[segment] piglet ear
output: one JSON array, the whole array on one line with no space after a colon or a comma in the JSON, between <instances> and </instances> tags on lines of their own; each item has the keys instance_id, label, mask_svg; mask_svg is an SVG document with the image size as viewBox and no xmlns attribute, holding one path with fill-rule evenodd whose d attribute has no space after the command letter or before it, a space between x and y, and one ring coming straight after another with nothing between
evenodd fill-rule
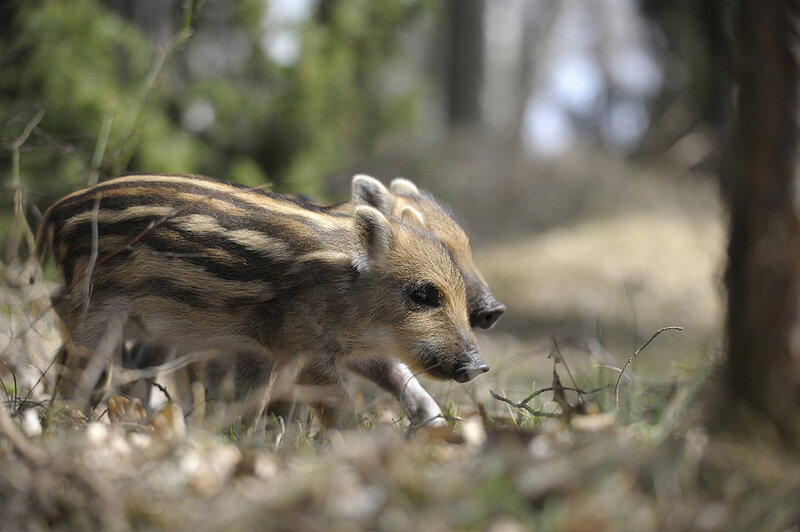
<instances>
[{"instance_id":1,"label":"piglet ear","mask_svg":"<svg viewBox=\"0 0 800 532\"><path fill-rule=\"evenodd\" d=\"M394 179L390 184L390 189L392 193L399 195L415 195L420 193L418 187L414 183L407 179L398 177Z\"/></svg>"},{"instance_id":2,"label":"piglet ear","mask_svg":"<svg viewBox=\"0 0 800 532\"><path fill-rule=\"evenodd\" d=\"M392 204L392 200L390 192L381 182L374 178L366 175L355 175L352 181L352 194L351 201L355 206L362 205L367 205L373 207L386 216L391 215Z\"/></svg>"},{"instance_id":3,"label":"piglet ear","mask_svg":"<svg viewBox=\"0 0 800 532\"><path fill-rule=\"evenodd\" d=\"M418 210L410 206L406 206L401 209L400 215L400 219L409 224L424 229L425 227L424 221L422 215Z\"/></svg>"},{"instance_id":4,"label":"piglet ear","mask_svg":"<svg viewBox=\"0 0 800 532\"><path fill-rule=\"evenodd\" d=\"M362 205L357 205L354 214L355 251L352 261L354 267L360 272L369 269L373 264L381 264L389 250L393 236L392 229L386 217L373 207Z\"/></svg>"}]
</instances>

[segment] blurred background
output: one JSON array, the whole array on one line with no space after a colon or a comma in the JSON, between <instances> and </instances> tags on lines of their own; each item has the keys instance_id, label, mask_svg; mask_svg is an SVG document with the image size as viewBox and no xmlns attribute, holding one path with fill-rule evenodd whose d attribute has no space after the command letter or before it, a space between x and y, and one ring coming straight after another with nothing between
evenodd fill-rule
<instances>
[{"instance_id":1,"label":"blurred background","mask_svg":"<svg viewBox=\"0 0 800 532\"><path fill-rule=\"evenodd\" d=\"M351 175L366 172L386 182L400 175L431 191L454 210L472 238L476 262L508 311L493 330L480 335L481 350L494 372L466 387L442 385L438 393L485 394L488 386L514 396L549 382L550 352L560 350L577 375L613 382L622 363L659 327L681 324L685 331L661 336L634 365L633 374L666 381L687 376L714 361L720 339L725 222L717 187L729 70L727 21L724 1L667 2L636 0L174 0L3 1L0 12L0 233L4 238L3 260L7 265L22 256L23 231L13 215L15 200L32 228L54 199L95 181L126 172L199 173L252 185L271 183L275 191L307 194L324 201L347 200Z\"/></svg>"}]
</instances>

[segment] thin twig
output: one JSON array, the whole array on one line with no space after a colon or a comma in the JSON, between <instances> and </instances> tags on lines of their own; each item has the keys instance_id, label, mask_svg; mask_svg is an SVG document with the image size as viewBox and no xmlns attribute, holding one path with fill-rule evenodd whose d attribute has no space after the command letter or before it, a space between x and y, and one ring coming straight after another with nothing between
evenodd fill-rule
<instances>
[{"instance_id":1,"label":"thin twig","mask_svg":"<svg viewBox=\"0 0 800 532\"><path fill-rule=\"evenodd\" d=\"M579 395L579 401L576 406L572 406L567 399L564 386L561 384L559 376L556 370L556 366L554 363L553 368L553 399L559 406L565 419L569 420L575 411L583 411L583 403Z\"/></svg>"},{"instance_id":2,"label":"thin twig","mask_svg":"<svg viewBox=\"0 0 800 532\"><path fill-rule=\"evenodd\" d=\"M505 397L501 396L490 389L489 391L492 397L495 399L508 404L516 408L525 410L530 414L534 416L541 417L560 417L560 415L558 414L540 411L535 410L524 403L516 403L509 399Z\"/></svg>"},{"instance_id":3,"label":"thin twig","mask_svg":"<svg viewBox=\"0 0 800 532\"><path fill-rule=\"evenodd\" d=\"M10 394L7 387L6 387L5 383L1 377L0 378L0 387L2 387L8 401L12 400L10 396Z\"/></svg>"},{"instance_id":4,"label":"thin twig","mask_svg":"<svg viewBox=\"0 0 800 532\"><path fill-rule=\"evenodd\" d=\"M25 237L29 248L29 252L33 252L35 248L35 240L31 229L24 215L24 199L20 173L20 149L26 142L45 114L45 109L40 109L32 119L27 124L20 135L14 140L11 146L12 155L11 186L14 191L14 207L15 221L19 226Z\"/></svg>"},{"instance_id":5,"label":"thin twig","mask_svg":"<svg viewBox=\"0 0 800 532\"><path fill-rule=\"evenodd\" d=\"M574 387L575 385L575 390L578 390L579 401L582 405L583 401L582 395L577 386L577 383L570 369L568 364L561 353L560 349L555 337L553 337L552 342L558 356L558 360L563 364ZM562 391L567 388L561 387Z\"/></svg>"},{"instance_id":6,"label":"thin twig","mask_svg":"<svg viewBox=\"0 0 800 532\"><path fill-rule=\"evenodd\" d=\"M600 387L589 390L584 390L579 388L567 387L562 387L566 391L572 391L584 395L592 394L605 389L611 387L611 384L607 384ZM536 397L542 393L555 390L550 386L537 390L528 396L519 403L522 404L526 404Z\"/></svg>"},{"instance_id":7,"label":"thin twig","mask_svg":"<svg viewBox=\"0 0 800 532\"><path fill-rule=\"evenodd\" d=\"M83 174L91 170L87 162L89 156L88 152L68 142L58 138L44 130L38 130L37 135L38 147L45 148L51 150L69 159L71 163L79 167Z\"/></svg>"},{"instance_id":8,"label":"thin twig","mask_svg":"<svg viewBox=\"0 0 800 532\"><path fill-rule=\"evenodd\" d=\"M666 330L683 330L683 327L679 326L668 326L660 329L653 334L641 347L637 349L624 365L621 370L615 385L615 406L616 410L619 410L619 389L622 376L629 365L639 354L645 348L659 335Z\"/></svg>"},{"instance_id":9,"label":"thin twig","mask_svg":"<svg viewBox=\"0 0 800 532\"><path fill-rule=\"evenodd\" d=\"M150 382L152 383L151 384L163 393L167 399L168 403L173 403L173 400L171 396L168 392L165 386L162 385L154 380Z\"/></svg>"},{"instance_id":10,"label":"thin twig","mask_svg":"<svg viewBox=\"0 0 800 532\"><path fill-rule=\"evenodd\" d=\"M31 396L35 390L35 389L42 381L46 376L47 373L50 369L55 363L58 357L58 351L48 365L43 371L40 371L40 376L28 392L26 396L23 400L23 403L28 403ZM55 397L55 391L52 396Z\"/></svg>"},{"instance_id":11,"label":"thin twig","mask_svg":"<svg viewBox=\"0 0 800 532\"><path fill-rule=\"evenodd\" d=\"M92 159L90 172L87 181L87 186L92 187L98 182L99 174L99 169L102 163L104 157L110 134L111 127L116 109L110 108L105 113Z\"/></svg>"},{"instance_id":12,"label":"thin twig","mask_svg":"<svg viewBox=\"0 0 800 532\"><path fill-rule=\"evenodd\" d=\"M20 455L27 461L37 465L43 463L47 456L45 452L38 448L31 445L25 436L12 419L7 406L2 402L0 402L0 430L8 439Z\"/></svg>"},{"instance_id":13,"label":"thin twig","mask_svg":"<svg viewBox=\"0 0 800 532\"><path fill-rule=\"evenodd\" d=\"M518 403L500 395L491 390L489 390L493 398L506 403L516 408L525 410L534 415L544 417L557 417L560 415L547 413L535 410L528 406L528 403L536 397L545 392L554 391L554 387L550 386L535 391ZM586 395L598 392L610 387L610 383L605 385L591 390L583 390L579 388L567 387L561 388L566 391L572 391L581 394Z\"/></svg>"},{"instance_id":14,"label":"thin twig","mask_svg":"<svg viewBox=\"0 0 800 532\"><path fill-rule=\"evenodd\" d=\"M157 93L163 84L159 82L170 69L172 64L186 45L193 32L193 21L195 10L195 0L189 0L185 6L181 29L171 38L169 43L158 51L146 78L140 98L140 104L134 107L131 116L121 137L121 154L117 165L122 168L126 167L132 156L137 146L145 128L137 127L141 111L154 103L157 99Z\"/></svg>"},{"instance_id":15,"label":"thin twig","mask_svg":"<svg viewBox=\"0 0 800 532\"><path fill-rule=\"evenodd\" d=\"M99 252L99 237L98 222L99 208L102 194L98 194L94 202L92 213L91 227L92 237L92 245L89 259L84 276L84 290L85 298L83 304L83 314L87 314L91 298L91 294L92 290L91 279L95 265L97 261Z\"/></svg>"},{"instance_id":16,"label":"thin twig","mask_svg":"<svg viewBox=\"0 0 800 532\"><path fill-rule=\"evenodd\" d=\"M168 374L183 368L191 364L208 360L213 357L203 352L197 352L179 356L163 364L141 369L124 368L119 371L115 371L113 382L114 386L121 386L135 382L144 379L152 379L160 375Z\"/></svg>"}]
</instances>

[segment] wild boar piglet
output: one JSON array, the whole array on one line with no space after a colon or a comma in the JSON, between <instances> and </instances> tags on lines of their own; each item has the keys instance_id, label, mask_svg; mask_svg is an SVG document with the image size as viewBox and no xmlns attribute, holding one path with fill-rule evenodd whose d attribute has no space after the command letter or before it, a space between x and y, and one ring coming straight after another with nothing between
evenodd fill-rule
<instances>
[{"instance_id":1,"label":"wild boar piglet","mask_svg":"<svg viewBox=\"0 0 800 532\"><path fill-rule=\"evenodd\" d=\"M478 353L469 321L464 280L450 253L438 239L416 225L388 216L370 205L356 205L350 213L285 196L223 183L197 176L133 175L113 179L62 198L45 213L38 234L38 254L49 248L64 284L52 299L64 327L64 345L60 354L59 388L65 396L82 401L97 400L113 378L113 366L120 364L124 338L180 347L184 351L214 348L255 354L279 364L300 363L299 383L324 388L323 397L342 396L343 387L337 367L381 353L437 378L466 381L489 368Z\"/></svg>"}]
</instances>

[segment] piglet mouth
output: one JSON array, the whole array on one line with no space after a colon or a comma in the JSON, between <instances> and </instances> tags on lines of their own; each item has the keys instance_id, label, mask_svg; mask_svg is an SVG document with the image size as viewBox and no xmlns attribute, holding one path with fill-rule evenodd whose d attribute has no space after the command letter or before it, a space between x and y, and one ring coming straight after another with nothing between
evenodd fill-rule
<instances>
[{"instance_id":1,"label":"piglet mouth","mask_svg":"<svg viewBox=\"0 0 800 532\"><path fill-rule=\"evenodd\" d=\"M460 367L454 372L453 377L454 380L460 383L464 383L469 381L480 375L489 371L490 367L477 353L475 353L471 362Z\"/></svg>"}]
</instances>

